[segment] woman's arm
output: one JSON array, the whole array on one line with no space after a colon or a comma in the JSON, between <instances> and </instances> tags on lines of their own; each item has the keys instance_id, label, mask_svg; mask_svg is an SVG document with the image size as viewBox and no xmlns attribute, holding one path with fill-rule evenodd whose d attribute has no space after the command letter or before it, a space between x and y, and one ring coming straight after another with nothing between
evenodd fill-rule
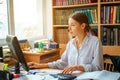
<instances>
[{"instance_id":1,"label":"woman's arm","mask_svg":"<svg viewBox=\"0 0 120 80\"><path fill-rule=\"evenodd\" d=\"M39 69L44 68L50 68L63 69L67 66L67 62L66 58L65 54L66 56L66 51L65 51L62 56L61 59L58 60L53 62L46 63L42 63L30 62L27 63L30 69L31 68L35 68Z\"/></svg>"},{"instance_id":2,"label":"woman's arm","mask_svg":"<svg viewBox=\"0 0 120 80\"><path fill-rule=\"evenodd\" d=\"M48 66L51 68L60 69L64 69L67 65L68 67L68 55L70 48L69 49L70 42L71 41L69 41L66 47L66 49L63 54L62 53L61 59L58 60L53 62L48 63Z\"/></svg>"},{"instance_id":3,"label":"woman's arm","mask_svg":"<svg viewBox=\"0 0 120 80\"><path fill-rule=\"evenodd\" d=\"M45 63L41 63L29 62L28 65L30 68L49 68L60 69L64 69L67 65L68 67L68 54L70 49L69 48L69 41L66 47L66 50L64 52L61 57L62 58L58 60L53 62Z\"/></svg>"}]
</instances>

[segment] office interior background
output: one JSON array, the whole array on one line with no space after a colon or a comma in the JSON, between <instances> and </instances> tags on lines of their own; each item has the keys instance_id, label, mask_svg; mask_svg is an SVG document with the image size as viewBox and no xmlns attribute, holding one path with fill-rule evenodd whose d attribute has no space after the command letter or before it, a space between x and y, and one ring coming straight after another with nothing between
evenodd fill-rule
<instances>
[{"instance_id":1,"label":"office interior background","mask_svg":"<svg viewBox=\"0 0 120 80\"><path fill-rule=\"evenodd\" d=\"M18 39L28 39L32 44L34 40L45 39L53 39L60 44L60 48L61 48L60 52L61 54L63 50L64 51L66 44L69 39L68 30L67 20L68 15L74 12L75 11L86 11L87 14L89 11L89 16L92 16L93 18L94 19L90 21L92 21L90 24L91 27L96 29L97 26L97 34L98 38L102 41L103 47L103 53L105 54L109 54L115 56L120 56L120 40L119 36L118 31L120 32L120 0L65 0L66 1L86 1L86 2L87 3L77 3L71 2L66 4L66 2L63 4L62 4L58 1L64 1L64 0L0 0L0 46L5 45L5 39L7 34L17 35ZM112 65L113 65L110 59L104 59L104 63L106 64L105 69L107 68L107 64ZM117 33L111 37L109 34L103 35L107 32L103 30L105 30L109 31L110 34ZM112 72L113 71L113 67L110 68L110 72L112 68ZM92 3L87 2L87 1L93 1ZM111 11L105 11L110 9ZM93 11L96 14L92 14ZM109 15L115 16L113 17L111 17ZM108 22L111 20L112 18L112 22ZM110 12L115 12L114 13L110 14L112 13ZM53 10L54 12L52 12L52 8ZM114 9L114 11L113 11L111 9ZM92 18L88 17L91 18L88 20L92 19ZM66 13L66 14L63 13L67 12ZM110 36L108 37L107 37L108 35ZM50 60L51 61L55 59ZM59 4L56 3L58 2ZM53 36L54 33L54 38ZM105 42L104 40L105 38ZM111 43L110 41L111 39Z\"/></svg>"},{"instance_id":2,"label":"office interior background","mask_svg":"<svg viewBox=\"0 0 120 80\"><path fill-rule=\"evenodd\" d=\"M103 48L103 52L106 53L114 55L118 55L120 51L120 40L118 32L120 28L119 29L120 21L119 15L120 4L120 0L87 0L92 2L90 2L90 3L85 0L78 0L79 2L76 3L77 0L66 0L65 1L64 4L60 4L64 2L59 2L64 0L29 0L31 1L25 0L0 0L0 45L6 44L5 43L5 38L7 34L17 35L18 39L27 39L31 42L33 42L35 40L44 38L51 39L60 44L60 48L61 47L65 49L65 47L70 38L70 37L68 34L68 24L67 19L68 21L68 15L76 11L85 11L89 18L90 26L94 29L97 34L97 36L102 42ZM104 35L106 28L107 30L107 32L114 36L107 35ZM70 2L70 1L72 1L74 2ZM114 11L111 10L114 9ZM93 12L93 16L92 14Z\"/></svg>"},{"instance_id":3,"label":"office interior background","mask_svg":"<svg viewBox=\"0 0 120 80\"><path fill-rule=\"evenodd\" d=\"M5 39L7 34L15 35L19 38L17 39L27 39L31 42L35 41L33 40L44 39L51 39L53 38L52 33L52 0L0 0L0 46L5 45L6 43Z\"/></svg>"}]
</instances>

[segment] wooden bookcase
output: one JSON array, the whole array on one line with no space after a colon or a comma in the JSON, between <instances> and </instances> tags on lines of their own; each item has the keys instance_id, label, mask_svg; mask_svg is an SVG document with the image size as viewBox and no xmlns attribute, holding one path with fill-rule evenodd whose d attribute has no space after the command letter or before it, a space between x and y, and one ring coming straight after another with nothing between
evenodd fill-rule
<instances>
[{"instance_id":1,"label":"wooden bookcase","mask_svg":"<svg viewBox=\"0 0 120 80\"><path fill-rule=\"evenodd\" d=\"M103 38L104 34L103 29L105 27L112 28L114 27L118 29L118 34L113 36L118 36L116 41L118 41L118 42L117 46L116 44L112 45L110 43L105 45L103 45L103 51L104 55L106 53L112 55L120 55L120 32L119 32L120 30L120 0L52 0L52 11L53 27L53 33L54 41L59 43L60 44L60 48L62 48L61 54L63 52L67 43L71 37L69 36L68 29L68 25L67 20L68 22L68 16L72 13L76 11L83 11L87 14L89 19L90 24L90 25L93 29L97 29L97 33L98 37L102 42L103 44L104 42L104 36ZM111 6L117 6L116 12L117 11L119 11L119 12L114 13L114 17L115 16L117 15L117 17L113 18L112 16L112 20L117 19L118 19L118 22L109 22L111 18L110 16L111 14L113 15L112 11L110 12L111 11L106 11L107 6L108 7L109 5L109 9L107 9L107 10L111 10ZM107 16L106 18L106 13L107 14L110 14L108 15ZM105 23L104 21L103 17L104 18L105 18ZM91 17L88 16L91 15L93 16ZM106 21L107 19L108 21L107 23ZM109 40L108 36L107 39L108 40ZM91 18L93 19L91 20L90 20ZM103 15L104 13L104 17Z\"/></svg>"}]
</instances>

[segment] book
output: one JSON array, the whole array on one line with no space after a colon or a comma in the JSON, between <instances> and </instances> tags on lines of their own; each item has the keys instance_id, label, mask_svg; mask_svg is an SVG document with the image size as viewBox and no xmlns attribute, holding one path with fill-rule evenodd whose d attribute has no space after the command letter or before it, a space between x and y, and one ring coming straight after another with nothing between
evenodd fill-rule
<instances>
[{"instance_id":1,"label":"book","mask_svg":"<svg viewBox=\"0 0 120 80\"><path fill-rule=\"evenodd\" d=\"M114 45L114 33L113 28L111 28L110 33L110 45Z\"/></svg>"},{"instance_id":2,"label":"book","mask_svg":"<svg viewBox=\"0 0 120 80\"><path fill-rule=\"evenodd\" d=\"M116 22L116 12L117 6L114 6L113 17L113 24L117 23Z\"/></svg>"},{"instance_id":3,"label":"book","mask_svg":"<svg viewBox=\"0 0 120 80\"><path fill-rule=\"evenodd\" d=\"M103 27L103 31L102 38L102 43L103 45L107 45L107 28L105 27Z\"/></svg>"},{"instance_id":4,"label":"book","mask_svg":"<svg viewBox=\"0 0 120 80\"><path fill-rule=\"evenodd\" d=\"M97 80L119 80L120 78L120 73L111 72L106 70L103 70L101 71L87 72L82 73L75 79L80 80L84 80L89 79L92 80L90 79Z\"/></svg>"}]
</instances>

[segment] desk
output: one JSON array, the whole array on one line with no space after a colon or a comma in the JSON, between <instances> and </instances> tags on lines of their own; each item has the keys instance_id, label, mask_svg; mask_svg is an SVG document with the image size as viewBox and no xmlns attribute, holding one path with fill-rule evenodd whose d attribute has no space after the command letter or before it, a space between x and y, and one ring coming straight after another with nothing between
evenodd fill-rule
<instances>
[{"instance_id":1,"label":"desk","mask_svg":"<svg viewBox=\"0 0 120 80\"><path fill-rule=\"evenodd\" d=\"M32 61L40 63L44 63L54 61L60 58L60 49L58 48L54 49L48 50L47 51L39 52L34 53L29 51L23 51L24 55L25 58L27 62L31 62Z\"/></svg>"},{"instance_id":2,"label":"desk","mask_svg":"<svg viewBox=\"0 0 120 80\"><path fill-rule=\"evenodd\" d=\"M92 80L90 79L95 80L120 80L120 73L110 72L111 71L101 70L103 71L99 71L87 72L73 72L72 75L76 75L78 77L74 80ZM61 73L62 70L52 69L39 69L41 70L37 70L34 72L39 71L36 73L39 73L34 75L32 74L30 75L28 74L24 76L20 76L22 77L11 79L14 80L59 80L55 78L54 79L51 75L50 77L49 74L54 74Z\"/></svg>"},{"instance_id":3,"label":"desk","mask_svg":"<svg viewBox=\"0 0 120 80\"><path fill-rule=\"evenodd\" d=\"M51 76L48 75L52 73L53 74L61 73L62 70L54 69L34 69L36 70L31 70L28 72L37 72L37 74L36 75L30 74L28 74L24 73L27 75L21 76L22 77L11 79L14 80L59 80L57 79L56 79ZM23 72L22 71L22 73L23 73Z\"/></svg>"}]
</instances>

